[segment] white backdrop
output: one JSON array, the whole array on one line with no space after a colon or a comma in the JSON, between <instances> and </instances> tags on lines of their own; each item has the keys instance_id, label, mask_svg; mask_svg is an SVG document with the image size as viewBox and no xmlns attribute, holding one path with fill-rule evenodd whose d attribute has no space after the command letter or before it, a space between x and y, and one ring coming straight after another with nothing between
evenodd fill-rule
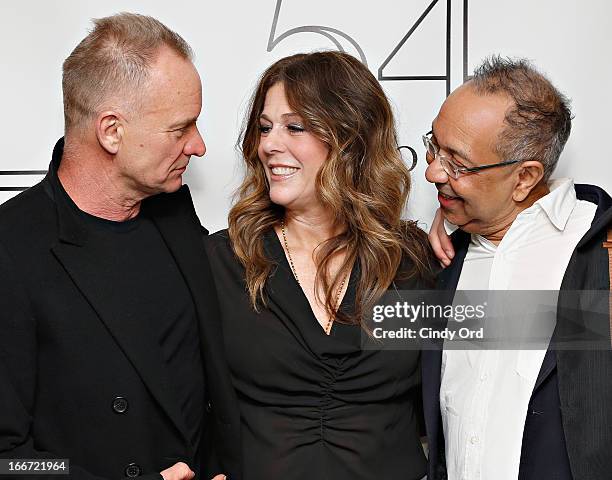
<instances>
[{"instance_id":1,"label":"white backdrop","mask_svg":"<svg viewBox=\"0 0 612 480\"><path fill-rule=\"evenodd\" d=\"M572 133L555 176L570 176L581 182L597 184L612 192L612 165L606 140L612 101L608 92L612 79L611 49L612 3L606 0L513 0L378 0L374 2L339 0L275 0L214 2L202 0L108 0L101 2L78 0L24 0L0 2L0 54L1 62L0 93L4 113L0 117L0 203L42 178L40 174L25 174L30 170L47 170L53 144L62 134L61 63L91 27L89 19L126 11L152 15L182 35L196 51L196 64L204 81L204 105L199 124L208 148L206 156L192 161L185 178L191 189L202 223L212 231L225 227L232 193L240 180L241 170L235 145L245 107L258 77L266 67L279 58L300 51L341 48L363 59L378 78L393 102L401 144L414 147L419 154L408 216L429 223L436 205L435 189L424 180L424 152L419 138L428 128L448 90L457 87L483 56L493 53L530 58L572 100L575 117Z\"/></svg>"}]
</instances>

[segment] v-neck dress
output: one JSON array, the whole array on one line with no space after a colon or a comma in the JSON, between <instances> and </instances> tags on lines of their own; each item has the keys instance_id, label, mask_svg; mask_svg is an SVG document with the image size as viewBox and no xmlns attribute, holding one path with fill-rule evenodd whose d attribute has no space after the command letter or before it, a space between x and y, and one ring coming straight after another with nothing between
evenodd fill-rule
<instances>
[{"instance_id":1,"label":"v-neck dress","mask_svg":"<svg viewBox=\"0 0 612 480\"><path fill-rule=\"evenodd\" d=\"M361 351L361 330L359 326L334 323L330 336L326 335L313 313L306 297L294 278L280 242L272 229L264 235L265 252L275 268L266 284L267 306L255 311L251 307L244 279L244 269L232 251L226 229L207 238L207 247L220 301L225 348L240 408L243 474L245 480L290 479L294 480L319 479L350 480L370 479L401 480L421 479L425 474L426 462L419 438L418 424L420 389L419 351ZM354 267L340 308L349 309L354 303L358 267ZM401 288L423 289L423 285L413 282Z\"/></svg>"}]
</instances>

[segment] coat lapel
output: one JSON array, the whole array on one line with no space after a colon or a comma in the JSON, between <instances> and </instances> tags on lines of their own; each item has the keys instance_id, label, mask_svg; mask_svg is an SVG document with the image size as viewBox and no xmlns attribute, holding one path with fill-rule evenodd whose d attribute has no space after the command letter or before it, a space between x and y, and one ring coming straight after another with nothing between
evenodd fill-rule
<instances>
[{"instance_id":1,"label":"coat lapel","mask_svg":"<svg viewBox=\"0 0 612 480\"><path fill-rule=\"evenodd\" d=\"M612 354L608 348L587 350L560 349L556 351L556 361L558 365L558 389L568 455L574 472L580 472L581 478L606 478L609 471L612 434L610 427L612 420L610 409L612 398ZM577 327L588 331L587 326L601 325L604 321L607 329L608 318L600 316L601 305L590 308L588 304L577 308L574 292L578 290L606 292L610 289L607 252L602 246L608 226L612 223L612 210L610 198L596 190L604 200L598 204L598 211L590 229L580 241L569 263L561 288L555 337L575 336ZM591 189L585 189L589 194Z\"/></svg>"},{"instance_id":2,"label":"coat lapel","mask_svg":"<svg viewBox=\"0 0 612 480\"><path fill-rule=\"evenodd\" d=\"M97 254L88 242L88 230L66 198L56 174L61 156L61 146L58 142L46 181L45 189L54 199L57 210L59 241L50 249L90 305L140 376L149 391L171 420L184 440L189 445L185 424L177 403L173 396L168 380L168 376L155 329L143 327L140 321L124 314L114 286L111 281L105 281L106 259Z\"/></svg>"},{"instance_id":3,"label":"coat lapel","mask_svg":"<svg viewBox=\"0 0 612 480\"><path fill-rule=\"evenodd\" d=\"M198 316L201 351L206 375L206 384L215 388L207 388L214 404L215 419L224 425L224 429L238 434L240 423L237 400L234 395L222 396L222 392L234 392L223 344L223 337L220 310L214 280L204 246L204 236L209 234L201 225L194 208L190 192L187 186L183 186L179 191L169 194L161 194L143 201L143 211L154 222L177 265L190 292Z\"/></svg>"},{"instance_id":4,"label":"coat lapel","mask_svg":"<svg viewBox=\"0 0 612 480\"><path fill-rule=\"evenodd\" d=\"M460 230L456 230L451 237L456 252L451 264L439 273L436 280L436 290L448 290L455 291L457 287L465 258L469 245L470 239L470 235Z\"/></svg>"},{"instance_id":5,"label":"coat lapel","mask_svg":"<svg viewBox=\"0 0 612 480\"><path fill-rule=\"evenodd\" d=\"M155 329L148 328L142 324L142 319L136 318L123 314L120 304L117 300L117 293L112 283L106 281L97 273L105 271L105 261L85 245L77 245L60 242L52 248L53 253L63 266L86 299L134 367L151 393L175 425L183 438L187 441L185 424L169 385L166 367L162 357Z\"/></svg>"},{"instance_id":6,"label":"coat lapel","mask_svg":"<svg viewBox=\"0 0 612 480\"><path fill-rule=\"evenodd\" d=\"M602 247L599 261L578 261L578 257L582 255L582 251L600 236L602 240L607 227L612 221L612 202L609 196L599 188L577 184L575 188L579 199L590 201L598 205L592 225L578 243L569 263L560 288L557 322L551 341L553 345L559 340L564 338L565 334L572 331L573 325L569 324L570 319L573 324L586 325L585 319L576 314L569 317L567 313L572 311L573 307L565 304L568 300L564 297L563 291L590 290L597 290L603 287L595 282L602 276L606 277L607 271L599 272L600 265L606 265L606 255ZM544 381L554 370L558 362L565 363L567 357L571 358L576 354L570 350L561 349L554 351L549 349L544 358L534 389L535 392ZM585 289L584 278L590 278L594 280L594 284ZM567 393L562 386L560 392L563 402ZM578 368L568 370L570 372L578 372ZM571 277L567 272L573 272ZM568 375L564 372L564 376Z\"/></svg>"},{"instance_id":7,"label":"coat lapel","mask_svg":"<svg viewBox=\"0 0 612 480\"><path fill-rule=\"evenodd\" d=\"M424 414L429 447L429 457L430 461L428 474L428 478L441 478L445 470L444 443L440 406L441 369L443 346L443 340L430 340L422 353L422 385ZM445 291L439 298L443 303L451 302L458 283L462 268L469 244L470 235L458 230L451 236L456 253L451 265L439 272L436 279L436 290ZM438 328L442 328L446 325L438 325Z\"/></svg>"}]
</instances>

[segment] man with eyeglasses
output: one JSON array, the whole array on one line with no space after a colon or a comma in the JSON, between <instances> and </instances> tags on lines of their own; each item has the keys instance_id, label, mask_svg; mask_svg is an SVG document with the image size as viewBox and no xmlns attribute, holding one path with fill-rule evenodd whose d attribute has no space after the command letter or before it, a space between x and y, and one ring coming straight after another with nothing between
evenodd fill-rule
<instances>
[{"instance_id":1,"label":"man with eyeglasses","mask_svg":"<svg viewBox=\"0 0 612 480\"><path fill-rule=\"evenodd\" d=\"M449 95L432 124L432 130L423 137L428 165L425 178L437 187L440 207L429 237L437 256L446 267L438 276L438 288L448 290L559 290L556 325L551 344L566 330L567 310L562 311L567 292L574 290L610 290L607 253L608 230L612 225L612 199L599 187L574 184L571 179L550 179L571 130L571 114L568 100L526 61L490 57L477 69L472 79ZM597 479L612 477L612 352L605 350L482 350L475 352L453 350L446 347L422 352L424 405L429 447L429 479ZM589 313L577 310L570 315L572 325L582 327ZM450 242L444 229L452 234Z\"/></svg>"}]
</instances>

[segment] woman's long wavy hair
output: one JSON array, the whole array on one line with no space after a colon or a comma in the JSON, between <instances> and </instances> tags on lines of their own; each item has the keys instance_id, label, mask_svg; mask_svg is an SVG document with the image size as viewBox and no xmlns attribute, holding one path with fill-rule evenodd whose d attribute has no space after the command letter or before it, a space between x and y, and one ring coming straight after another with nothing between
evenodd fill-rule
<instances>
[{"instance_id":1,"label":"woman's long wavy hair","mask_svg":"<svg viewBox=\"0 0 612 480\"><path fill-rule=\"evenodd\" d=\"M319 202L332 214L336 224L343 227L343 232L325 241L317 248L315 259L317 266L315 291L321 288L328 314L345 323L362 324L364 313L375 304L397 276L403 258L408 260L401 272L402 277L429 276L429 248L425 235L414 222L404 222L401 218L410 190L410 174L399 154L392 110L380 85L371 73L360 61L345 53L327 51L293 55L277 61L264 72L255 90L243 130L239 140L246 168L244 180L236 193L236 201L229 215L229 236L234 252L246 269L246 283L253 309L266 304L265 284L275 266L265 254L263 243L264 234L284 219L284 207L271 203L265 171L258 156L260 117L268 90L277 83L283 84L289 106L304 119L306 128L327 145L330 152L316 179L316 191ZM341 283L356 260L360 268L355 307L352 313L335 312L336 294ZM330 271L330 260L341 251L345 253L344 261L338 272L332 275Z\"/></svg>"}]
</instances>

